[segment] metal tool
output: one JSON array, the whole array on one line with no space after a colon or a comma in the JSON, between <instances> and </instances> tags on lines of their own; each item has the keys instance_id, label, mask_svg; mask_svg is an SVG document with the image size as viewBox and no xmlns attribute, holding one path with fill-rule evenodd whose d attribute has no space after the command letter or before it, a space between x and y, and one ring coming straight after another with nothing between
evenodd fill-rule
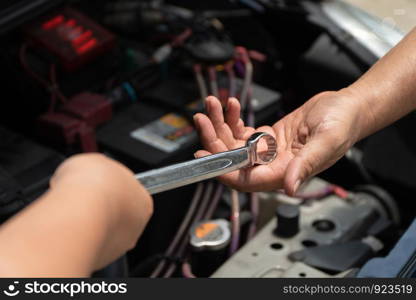
<instances>
[{"instance_id":1,"label":"metal tool","mask_svg":"<svg viewBox=\"0 0 416 300\"><path fill-rule=\"evenodd\" d=\"M267 164L273 161L277 154L277 145L275 140L270 134L260 132L252 135L247 141L245 147L200 158L137 174L135 176L151 194L154 194L190 184L218 176L246 167L250 167L259 164ZM265 144L268 148L259 152L258 144L261 140L265 140Z\"/></svg>"}]
</instances>

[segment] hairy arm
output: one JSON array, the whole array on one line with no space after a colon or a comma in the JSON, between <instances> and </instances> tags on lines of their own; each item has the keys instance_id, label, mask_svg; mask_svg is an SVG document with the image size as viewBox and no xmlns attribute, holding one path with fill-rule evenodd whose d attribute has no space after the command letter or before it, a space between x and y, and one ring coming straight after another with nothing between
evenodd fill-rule
<instances>
[{"instance_id":1,"label":"hairy arm","mask_svg":"<svg viewBox=\"0 0 416 300\"><path fill-rule=\"evenodd\" d=\"M268 165L234 172L219 177L224 183L242 191L263 191L284 188L288 194L294 195L302 182L328 168L343 156L354 143L397 120L416 108L416 29L411 32L393 49L358 80L353 84L339 91L331 91L320 93L306 102L300 107L277 122L272 127L264 126L256 129L245 126L240 117L240 105L237 99L229 99L225 115L219 101L213 97L206 99L207 114L197 114L194 118L204 149L194 154L199 157L242 146L247 138L255 131L266 131L276 138L278 145L278 155L275 161Z\"/></svg>"},{"instance_id":2,"label":"hairy arm","mask_svg":"<svg viewBox=\"0 0 416 300\"><path fill-rule=\"evenodd\" d=\"M346 93L351 93L353 97L366 104L367 108L363 112L367 120L362 127L361 133L359 138L363 138L392 123L415 109L416 109L416 27L395 47L381 59L367 72L357 81L346 89Z\"/></svg>"}]
</instances>

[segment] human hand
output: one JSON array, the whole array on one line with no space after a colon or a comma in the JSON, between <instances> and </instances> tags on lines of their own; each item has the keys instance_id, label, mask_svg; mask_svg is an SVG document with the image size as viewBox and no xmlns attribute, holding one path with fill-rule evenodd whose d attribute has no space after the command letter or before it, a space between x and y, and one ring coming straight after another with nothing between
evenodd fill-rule
<instances>
[{"instance_id":1,"label":"human hand","mask_svg":"<svg viewBox=\"0 0 416 300\"><path fill-rule=\"evenodd\" d=\"M360 137L360 130L366 121L365 107L345 90L336 92L325 92L317 95L276 123L272 126L263 126L256 129L244 126L244 122L240 118L240 105L237 99L230 97L224 117L222 106L217 98L211 96L206 99L206 106L207 114L195 114L194 120L205 150L200 150L195 153L195 157L201 157L215 153L229 150L244 146L247 139L255 132L266 132L275 137L278 147L278 156L272 163L239 170L220 176L220 180L233 188L244 191L265 191L279 189L283 187L289 195L294 195L300 184L310 177L324 170L332 165L343 156L346 152Z\"/></svg>"},{"instance_id":2,"label":"human hand","mask_svg":"<svg viewBox=\"0 0 416 300\"><path fill-rule=\"evenodd\" d=\"M57 169L50 182L51 192L59 195L59 192L68 194L75 190L80 191L87 196L88 201L95 202L90 206L86 206L89 210L91 206L96 212L90 218L99 218L102 211L105 218L106 232L103 244L95 263L94 269L102 268L135 246L137 240L143 231L153 211L153 205L152 198L142 185L135 179L133 173L121 164L100 154L81 154L69 158Z\"/></svg>"}]
</instances>

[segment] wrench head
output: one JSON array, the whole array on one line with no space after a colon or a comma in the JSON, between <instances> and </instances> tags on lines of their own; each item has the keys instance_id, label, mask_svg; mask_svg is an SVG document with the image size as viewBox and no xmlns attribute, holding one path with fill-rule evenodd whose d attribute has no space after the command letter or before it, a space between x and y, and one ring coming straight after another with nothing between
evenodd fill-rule
<instances>
[{"instance_id":1,"label":"wrench head","mask_svg":"<svg viewBox=\"0 0 416 300\"><path fill-rule=\"evenodd\" d=\"M261 164L268 164L272 162L276 158L277 154L277 144L275 138L269 134L264 132L257 132L250 136L246 143L246 147L248 148L250 159L252 165Z\"/></svg>"}]
</instances>

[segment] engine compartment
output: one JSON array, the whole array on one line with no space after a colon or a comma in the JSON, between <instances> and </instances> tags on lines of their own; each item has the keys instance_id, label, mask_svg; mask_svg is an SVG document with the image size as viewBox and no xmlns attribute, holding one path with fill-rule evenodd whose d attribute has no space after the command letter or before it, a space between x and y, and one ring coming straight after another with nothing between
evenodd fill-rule
<instances>
[{"instance_id":1,"label":"engine compartment","mask_svg":"<svg viewBox=\"0 0 416 300\"><path fill-rule=\"evenodd\" d=\"M352 83L376 61L377 57L326 16L319 1L229 1L141 1L135 0L95 1L42 1L22 18L10 20L0 38L0 77L3 84L3 98L0 121L0 180L1 184L0 217L3 222L47 190L49 179L56 167L68 156L82 152L99 151L123 163L135 173L193 158L193 153L200 147L192 119L193 114L204 111L202 98L215 93L223 102L230 96L237 96L245 102L244 119L254 126L272 124L319 92L340 89ZM303 277L353 276L371 257L387 255L414 218L415 204L412 198L416 191L416 150L412 136L413 114L357 144L334 166L306 184L296 198L290 198L278 191L271 193L239 193L236 198L227 187L213 180L154 195L155 212L145 232L134 249L96 276L168 277ZM0 18L18 12L18 7L1 8ZM237 234L233 212L236 200L239 208Z\"/></svg>"}]
</instances>

